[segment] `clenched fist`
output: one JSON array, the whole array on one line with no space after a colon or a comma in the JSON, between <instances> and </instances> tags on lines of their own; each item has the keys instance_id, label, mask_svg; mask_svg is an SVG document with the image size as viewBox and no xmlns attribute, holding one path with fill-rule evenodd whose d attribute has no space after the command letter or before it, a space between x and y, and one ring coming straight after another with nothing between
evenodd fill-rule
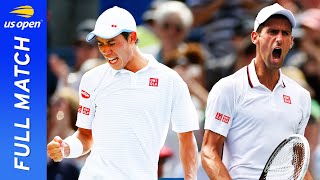
<instances>
[{"instance_id":1,"label":"clenched fist","mask_svg":"<svg viewBox=\"0 0 320 180\"><path fill-rule=\"evenodd\" d=\"M47 152L52 159L56 162L58 162L62 161L63 158L68 156L70 152L70 149L67 143L64 142L59 136L55 136L53 140L49 143L48 142L47 148Z\"/></svg>"}]
</instances>

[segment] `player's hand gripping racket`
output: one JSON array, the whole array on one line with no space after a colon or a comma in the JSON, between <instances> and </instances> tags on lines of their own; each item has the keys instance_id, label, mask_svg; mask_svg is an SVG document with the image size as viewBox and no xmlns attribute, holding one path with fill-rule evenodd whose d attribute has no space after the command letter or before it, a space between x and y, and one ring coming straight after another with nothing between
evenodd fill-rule
<instances>
[{"instance_id":1,"label":"player's hand gripping racket","mask_svg":"<svg viewBox=\"0 0 320 180\"><path fill-rule=\"evenodd\" d=\"M310 149L309 144L306 138L300 135L294 134L282 141L274 151L269 158L264 168L259 180L302 180L306 173L308 168L310 155Z\"/></svg>"}]
</instances>

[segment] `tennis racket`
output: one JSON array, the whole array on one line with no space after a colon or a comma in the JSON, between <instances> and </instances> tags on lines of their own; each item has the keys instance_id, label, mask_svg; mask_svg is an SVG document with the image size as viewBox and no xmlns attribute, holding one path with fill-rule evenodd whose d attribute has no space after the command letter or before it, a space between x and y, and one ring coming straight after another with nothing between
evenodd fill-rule
<instances>
[{"instance_id":1,"label":"tennis racket","mask_svg":"<svg viewBox=\"0 0 320 180\"><path fill-rule=\"evenodd\" d=\"M308 168L310 155L310 149L309 144L307 140L304 136L300 135L294 134L282 141L274 151L269 158L264 168L259 180L302 180L306 173Z\"/></svg>"}]
</instances>

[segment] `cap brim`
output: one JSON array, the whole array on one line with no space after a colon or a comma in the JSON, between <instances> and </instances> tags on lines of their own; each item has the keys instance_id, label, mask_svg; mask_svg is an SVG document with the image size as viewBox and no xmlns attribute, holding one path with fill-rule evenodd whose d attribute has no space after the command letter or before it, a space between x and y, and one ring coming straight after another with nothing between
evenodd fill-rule
<instances>
[{"instance_id":1,"label":"cap brim","mask_svg":"<svg viewBox=\"0 0 320 180\"><path fill-rule=\"evenodd\" d=\"M86 37L86 41L89 42L96 36L93 32L90 32Z\"/></svg>"}]
</instances>

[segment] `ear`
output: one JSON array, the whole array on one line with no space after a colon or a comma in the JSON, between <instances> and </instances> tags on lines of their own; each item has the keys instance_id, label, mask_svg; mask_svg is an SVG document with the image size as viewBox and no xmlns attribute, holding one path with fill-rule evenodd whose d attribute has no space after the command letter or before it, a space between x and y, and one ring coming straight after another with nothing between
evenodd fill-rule
<instances>
[{"instance_id":1,"label":"ear","mask_svg":"<svg viewBox=\"0 0 320 180\"><path fill-rule=\"evenodd\" d=\"M134 43L134 45L137 39L137 35L136 32L131 32L129 37L129 41L130 43Z\"/></svg>"},{"instance_id":2,"label":"ear","mask_svg":"<svg viewBox=\"0 0 320 180\"><path fill-rule=\"evenodd\" d=\"M294 43L294 37L291 37L291 40L290 49L293 47Z\"/></svg>"},{"instance_id":3,"label":"ear","mask_svg":"<svg viewBox=\"0 0 320 180\"><path fill-rule=\"evenodd\" d=\"M259 34L257 32L253 31L251 33L251 40L254 45L255 43L256 45L257 41Z\"/></svg>"}]
</instances>

